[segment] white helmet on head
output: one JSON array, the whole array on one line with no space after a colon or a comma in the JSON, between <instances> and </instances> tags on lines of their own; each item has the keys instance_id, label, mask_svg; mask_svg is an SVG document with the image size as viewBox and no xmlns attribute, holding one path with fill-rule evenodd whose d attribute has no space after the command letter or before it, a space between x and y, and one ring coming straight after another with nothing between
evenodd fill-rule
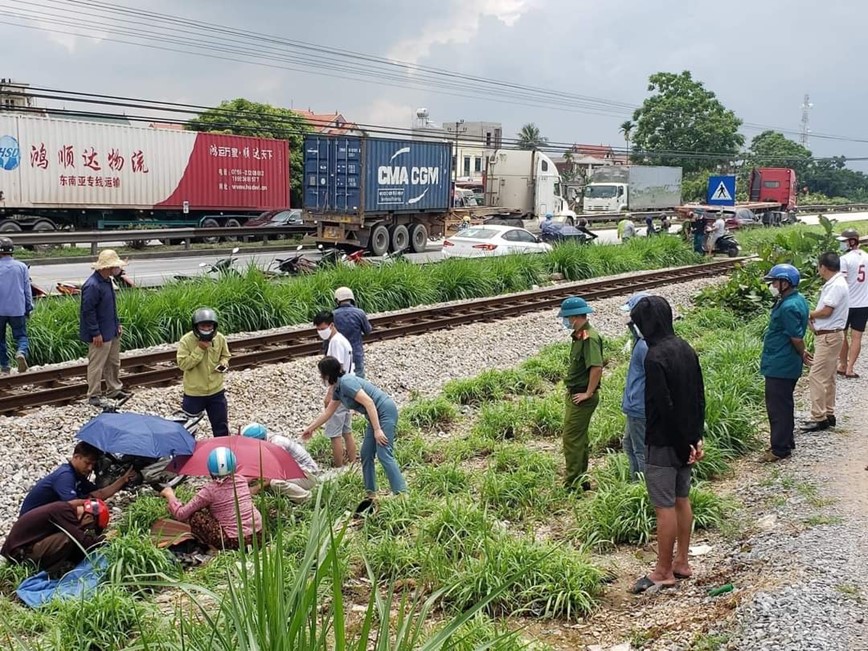
<instances>
[{"instance_id":1,"label":"white helmet on head","mask_svg":"<svg viewBox=\"0 0 868 651\"><path fill-rule=\"evenodd\" d=\"M355 300L353 291L347 287L340 287L335 290L334 294L335 302L340 303L346 301L350 301L354 302Z\"/></svg>"}]
</instances>

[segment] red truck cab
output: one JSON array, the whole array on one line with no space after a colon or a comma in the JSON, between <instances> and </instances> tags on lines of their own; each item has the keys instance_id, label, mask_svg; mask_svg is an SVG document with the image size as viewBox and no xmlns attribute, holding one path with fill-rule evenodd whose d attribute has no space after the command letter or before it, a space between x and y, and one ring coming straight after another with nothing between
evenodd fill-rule
<instances>
[{"instance_id":1,"label":"red truck cab","mask_svg":"<svg viewBox=\"0 0 868 651\"><path fill-rule=\"evenodd\" d=\"M749 202L754 203L775 203L780 205L782 211L792 211L796 209L797 197L796 175L793 169L785 168L756 168L751 171L749 186Z\"/></svg>"}]
</instances>

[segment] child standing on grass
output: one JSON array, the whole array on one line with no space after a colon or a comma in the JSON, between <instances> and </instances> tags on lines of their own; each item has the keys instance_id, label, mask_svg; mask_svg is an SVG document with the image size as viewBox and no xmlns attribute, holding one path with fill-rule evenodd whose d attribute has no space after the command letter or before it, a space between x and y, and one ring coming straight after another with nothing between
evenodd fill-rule
<instances>
[{"instance_id":1,"label":"child standing on grass","mask_svg":"<svg viewBox=\"0 0 868 651\"><path fill-rule=\"evenodd\" d=\"M224 387L224 374L228 367L230 355L226 338L217 332L218 320L216 312L209 308L202 308L195 311L192 318L192 331L184 335L179 342L177 354L177 365L183 372L183 386L184 392L182 409L189 414L196 414L206 410L214 437L229 435L228 408Z\"/></svg>"},{"instance_id":2,"label":"child standing on grass","mask_svg":"<svg viewBox=\"0 0 868 651\"><path fill-rule=\"evenodd\" d=\"M339 360L326 356L317 365L323 381L331 388L332 397L327 407L302 433L302 438L307 441L316 430L328 421L337 412L339 405L364 414L368 421L364 440L361 449L362 472L364 484L369 499L374 499L377 490L374 457L378 458L384 470L393 493L400 494L407 490L406 482L394 457L394 444L398 415L397 408L393 400L380 389L368 381L353 375L345 374Z\"/></svg>"}]
</instances>

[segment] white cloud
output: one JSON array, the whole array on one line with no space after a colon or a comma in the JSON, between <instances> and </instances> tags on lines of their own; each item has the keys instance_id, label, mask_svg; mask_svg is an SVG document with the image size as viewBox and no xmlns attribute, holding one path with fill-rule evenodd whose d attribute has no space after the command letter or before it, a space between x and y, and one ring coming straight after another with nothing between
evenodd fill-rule
<instances>
[{"instance_id":1,"label":"white cloud","mask_svg":"<svg viewBox=\"0 0 868 651\"><path fill-rule=\"evenodd\" d=\"M532 6L532 0L466 0L462 2L453 2L451 9L445 18L426 25L418 36L410 37L399 42L390 49L388 57L396 60L417 63L430 55L432 48L438 45L461 44L469 43L478 34L483 17L492 17L512 28Z\"/></svg>"},{"instance_id":2,"label":"white cloud","mask_svg":"<svg viewBox=\"0 0 868 651\"><path fill-rule=\"evenodd\" d=\"M80 30L85 28L62 27L62 25L48 21L38 20L35 19L30 21L47 35L48 40L62 47L70 54L74 54L80 41L86 41L96 44L105 39L109 35L104 31L94 30L86 37L71 33L66 30Z\"/></svg>"},{"instance_id":3,"label":"white cloud","mask_svg":"<svg viewBox=\"0 0 868 651\"><path fill-rule=\"evenodd\" d=\"M412 119L415 113L415 108L410 105L386 99L376 99L358 111L354 112L352 116L345 114L347 118L362 124L381 125L405 130L410 128L412 124Z\"/></svg>"}]
</instances>

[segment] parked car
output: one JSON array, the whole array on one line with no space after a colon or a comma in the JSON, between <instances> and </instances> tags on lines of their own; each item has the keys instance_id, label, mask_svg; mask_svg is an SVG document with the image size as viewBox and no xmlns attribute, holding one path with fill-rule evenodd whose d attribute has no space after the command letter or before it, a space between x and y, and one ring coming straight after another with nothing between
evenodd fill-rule
<instances>
[{"instance_id":1,"label":"parked car","mask_svg":"<svg viewBox=\"0 0 868 651\"><path fill-rule=\"evenodd\" d=\"M443 258L458 257L468 258L525 253L544 253L552 250L552 246L544 242L525 229L508 226L487 224L482 226L471 226L444 240L442 254Z\"/></svg>"},{"instance_id":2,"label":"parked car","mask_svg":"<svg viewBox=\"0 0 868 651\"><path fill-rule=\"evenodd\" d=\"M733 211L729 210L722 211L725 220L726 226L729 230L735 230L743 228L748 228L763 225L757 217L750 209L744 208L738 208Z\"/></svg>"},{"instance_id":3,"label":"parked car","mask_svg":"<svg viewBox=\"0 0 868 651\"><path fill-rule=\"evenodd\" d=\"M301 209L285 209L277 210L267 211L258 216L247 221L245 226L254 228L265 227L279 227L283 226L294 227L303 225ZM284 235L272 236L275 239L285 239ZM255 239L255 236L248 236L249 239Z\"/></svg>"}]
</instances>

